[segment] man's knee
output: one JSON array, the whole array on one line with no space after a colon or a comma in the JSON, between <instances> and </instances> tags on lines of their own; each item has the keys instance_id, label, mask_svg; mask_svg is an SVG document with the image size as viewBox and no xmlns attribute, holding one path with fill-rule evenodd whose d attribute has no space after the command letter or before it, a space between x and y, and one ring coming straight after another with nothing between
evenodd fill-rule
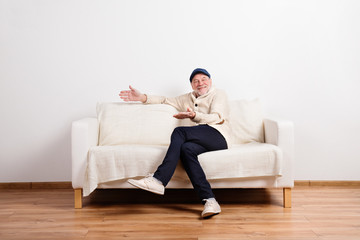
<instances>
[{"instance_id":1,"label":"man's knee","mask_svg":"<svg viewBox=\"0 0 360 240\"><path fill-rule=\"evenodd\" d=\"M205 149L201 146L195 143L190 142L186 142L182 144L181 149L181 153L182 159L193 159L193 160L197 159L197 156L202 153L205 152Z\"/></svg>"},{"instance_id":2,"label":"man's knee","mask_svg":"<svg viewBox=\"0 0 360 240\"><path fill-rule=\"evenodd\" d=\"M177 127L173 130L172 134L173 135L171 136L176 135L183 132L183 127Z\"/></svg>"},{"instance_id":3,"label":"man's knee","mask_svg":"<svg viewBox=\"0 0 360 240\"><path fill-rule=\"evenodd\" d=\"M182 144L181 149L182 156L183 155L193 154L194 152L194 144L193 144L190 142L184 142L186 143Z\"/></svg>"}]
</instances>

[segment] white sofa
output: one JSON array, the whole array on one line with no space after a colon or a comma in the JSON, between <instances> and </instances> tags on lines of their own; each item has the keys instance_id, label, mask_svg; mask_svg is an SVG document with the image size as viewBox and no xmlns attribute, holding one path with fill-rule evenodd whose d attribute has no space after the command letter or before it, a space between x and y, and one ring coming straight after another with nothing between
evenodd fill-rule
<instances>
[{"instance_id":1,"label":"white sofa","mask_svg":"<svg viewBox=\"0 0 360 240\"><path fill-rule=\"evenodd\" d=\"M165 155L170 139L171 133L176 126L190 125L190 121L178 120L172 117L176 111L173 107L166 105L151 105L128 103L98 103L97 108L97 118L85 118L72 123L72 185L75 191L75 208L82 208L82 197L87 196L97 188L133 188L126 181L130 178L139 178L155 171ZM199 160L210 183L213 188L283 188L283 207L291 207L291 189L294 184L292 169L294 155L293 150L294 146L293 125L291 121L263 118L261 114L261 105L259 100L239 100L230 102L231 118L234 144L229 149L225 150L210 152L199 155ZM175 173L167 188L193 188L180 162Z\"/></svg>"}]
</instances>

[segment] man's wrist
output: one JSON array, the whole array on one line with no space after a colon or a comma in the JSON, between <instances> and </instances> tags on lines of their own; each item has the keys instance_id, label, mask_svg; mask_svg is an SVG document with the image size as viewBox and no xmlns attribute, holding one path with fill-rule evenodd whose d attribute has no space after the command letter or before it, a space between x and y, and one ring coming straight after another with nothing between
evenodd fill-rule
<instances>
[{"instance_id":1,"label":"man's wrist","mask_svg":"<svg viewBox=\"0 0 360 240\"><path fill-rule=\"evenodd\" d=\"M147 99L147 95L146 94L142 94L141 101L142 103L146 103Z\"/></svg>"}]
</instances>

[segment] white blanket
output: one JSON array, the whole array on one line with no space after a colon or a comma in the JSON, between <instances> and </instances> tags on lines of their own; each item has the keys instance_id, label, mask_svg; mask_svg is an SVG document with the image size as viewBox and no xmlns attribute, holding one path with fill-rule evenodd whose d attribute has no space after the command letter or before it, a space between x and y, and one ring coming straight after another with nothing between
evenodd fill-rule
<instances>
[{"instance_id":1,"label":"white blanket","mask_svg":"<svg viewBox=\"0 0 360 240\"><path fill-rule=\"evenodd\" d=\"M87 196L98 187L98 184L117 180L144 176L154 172L161 163L167 151L167 146L133 145L119 145L117 146L98 146L92 147L89 151L87 167L84 184L83 191L84 196ZM248 144L235 145L231 149L218 151L209 152L199 155L199 161L206 175L209 180L213 179L236 178L270 176L281 176L282 152L278 147L273 145L253 142ZM187 179L187 175L183 169L175 173L177 178Z\"/></svg>"}]
</instances>

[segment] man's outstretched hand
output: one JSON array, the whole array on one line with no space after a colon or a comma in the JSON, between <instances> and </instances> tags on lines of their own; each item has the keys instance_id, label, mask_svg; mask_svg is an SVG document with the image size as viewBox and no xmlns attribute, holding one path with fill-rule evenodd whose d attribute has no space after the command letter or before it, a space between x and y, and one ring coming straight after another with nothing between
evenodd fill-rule
<instances>
[{"instance_id":1,"label":"man's outstretched hand","mask_svg":"<svg viewBox=\"0 0 360 240\"><path fill-rule=\"evenodd\" d=\"M193 119L195 117L196 113L189 108L188 107L186 112L180 112L172 116L178 119L183 119L188 118Z\"/></svg>"},{"instance_id":2,"label":"man's outstretched hand","mask_svg":"<svg viewBox=\"0 0 360 240\"><path fill-rule=\"evenodd\" d=\"M134 101L139 101L145 103L147 99L146 95L141 93L141 92L131 86L129 86L129 89L131 90L125 90L121 91L119 95L121 99L125 101L125 102Z\"/></svg>"}]
</instances>

